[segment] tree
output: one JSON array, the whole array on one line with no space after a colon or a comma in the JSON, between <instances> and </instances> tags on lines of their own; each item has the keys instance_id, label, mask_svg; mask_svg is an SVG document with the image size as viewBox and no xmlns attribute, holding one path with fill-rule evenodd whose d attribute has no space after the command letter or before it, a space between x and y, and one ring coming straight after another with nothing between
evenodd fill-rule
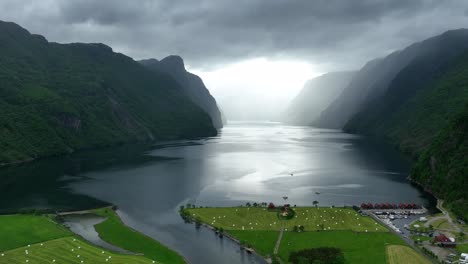
<instances>
[{"instance_id":1,"label":"tree","mask_svg":"<svg viewBox=\"0 0 468 264\"><path fill-rule=\"evenodd\" d=\"M305 226L301 225L299 227L299 232L303 232L304 231L304 227Z\"/></svg>"},{"instance_id":2,"label":"tree","mask_svg":"<svg viewBox=\"0 0 468 264\"><path fill-rule=\"evenodd\" d=\"M316 200L314 200L313 203L314 206L317 207L318 207L319 202Z\"/></svg>"},{"instance_id":3,"label":"tree","mask_svg":"<svg viewBox=\"0 0 468 264\"><path fill-rule=\"evenodd\" d=\"M223 238L223 236L224 230L221 226L218 231L219 231L219 237L222 238Z\"/></svg>"},{"instance_id":4,"label":"tree","mask_svg":"<svg viewBox=\"0 0 468 264\"><path fill-rule=\"evenodd\" d=\"M295 225L293 228L294 233L295 232L298 232L299 228L298 230L298 226Z\"/></svg>"},{"instance_id":5,"label":"tree","mask_svg":"<svg viewBox=\"0 0 468 264\"><path fill-rule=\"evenodd\" d=\"M251 203L249 202L247 202L246 205L247 207L251 207Z\"/></svg>"},{"instance_id":6,"label":"tree","mask_svg":"<svg viewBox=\"0 0 468 264\"><path fill-rule=\"evenodd\" d=\"M341 264L345 263L344 255L340 249L334 248L323 247L321 248L314 248L291 252L289 258L289 262L294 264L319 263Z\"/></svg>"},{"instance_id":7,"label":"tree","mask_svg":"<svg viewBox=\"0 0 468 264\"><path fill-rule=\"evenodd\" d=\"M202 222L200 218L198 217L196 217L195 220L195 225L196 229L199 229L201 226Z\"/></svg>"}]
</instances>

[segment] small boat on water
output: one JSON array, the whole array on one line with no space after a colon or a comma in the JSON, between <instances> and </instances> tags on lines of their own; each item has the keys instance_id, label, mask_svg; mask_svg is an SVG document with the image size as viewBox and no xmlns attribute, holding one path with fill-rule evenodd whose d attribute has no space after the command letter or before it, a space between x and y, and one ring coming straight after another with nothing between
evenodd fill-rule
<instances>
[{"instance_id":1,"label":"small boat on water","mask_svg":"<svg viewBox=\"0 0 468 264\"><path fill-rule=\"evenodd\" d=\"M317 195L321 193L317 191L314 193L317 194Z\"/></svg>"}]
</instances>

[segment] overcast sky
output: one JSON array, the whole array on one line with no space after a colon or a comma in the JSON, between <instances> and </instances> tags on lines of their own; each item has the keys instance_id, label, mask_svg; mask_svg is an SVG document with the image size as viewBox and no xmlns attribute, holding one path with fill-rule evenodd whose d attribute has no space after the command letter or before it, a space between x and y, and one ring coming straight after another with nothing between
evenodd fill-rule
<instances>
[{"instance_id":1,"label":"overcast sky","mask_svg":"<svg viewBox=\"0 0 468 264\"><path fill-rule=\"evenodd\" d=\"M445 30L468 27L468 0L307 0L132 0L28 0L0 0L0 19L17 23L34 33L43 35L50 40L63 43L74 42L102 42L123 53L136 59L151 58L162 58L170 54L177 54L183 57L190 69L201 76L222 105L237 102L245 108L258 108L258 103L263 103L263 111L287 104L288 100L298 92L304 81L321 73L331 71L357 69L370 59L383 56L412 43L441 33Z\"/></svg>"}]
</instances>

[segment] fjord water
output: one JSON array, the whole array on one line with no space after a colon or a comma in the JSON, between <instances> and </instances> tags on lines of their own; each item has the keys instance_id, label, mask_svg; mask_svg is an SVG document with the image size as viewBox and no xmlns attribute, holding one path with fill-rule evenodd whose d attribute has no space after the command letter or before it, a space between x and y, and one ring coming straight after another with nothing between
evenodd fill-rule
<instances>
[{"instance_id":1,"label":"fjord water","mask_svg":"<svg viewBox=\"0 0 468 264\"><path fill-rule=\"evenodd\" d=\"M54 208L62 210L81 209L100 206L109 203L117 205L121 216L125 223L153 237L179 252L191 263L262 263L261 259L239 250L238 246L227 239L219 239L213 232L203 228L197 230L194 225L184 224L177 211L180 205L191 203L200 206L230 206L244 204L248 202L266 202L283 203L283 196L288 196L288 203L311 206L315 199L322 206L338 206L359 204L363 202L413 202L431 206L432 199L407 181L409 164L402 156L384 144L373 142L367 138L343 133L335 130L287 126L277 123L231 123L223 129L218 137L198 140L169 142L148 148L140 146L127 146L100 151L84 152L65 157L42 160L21 166L0 169L0 210L7 211L30 207Z\"/></svg>"}]
</instances>

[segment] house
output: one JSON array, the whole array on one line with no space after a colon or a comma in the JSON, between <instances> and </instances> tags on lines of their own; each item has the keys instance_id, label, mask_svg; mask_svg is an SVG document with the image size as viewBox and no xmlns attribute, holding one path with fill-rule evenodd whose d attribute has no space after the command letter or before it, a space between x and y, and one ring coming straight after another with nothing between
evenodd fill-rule
<instances>
[{"instance_id":1,"label":"house","mask_svg":"<svg viewBox=\"0 0 468 264\"><path fill-rule=\"evenodd\" d=\"M441 247L449 247L451 248L456 247L456 244L454 239L453 238L451 239L446 236L447 235L441 234L434 238L434 242Z\"/></svg>"}]
</instances>

